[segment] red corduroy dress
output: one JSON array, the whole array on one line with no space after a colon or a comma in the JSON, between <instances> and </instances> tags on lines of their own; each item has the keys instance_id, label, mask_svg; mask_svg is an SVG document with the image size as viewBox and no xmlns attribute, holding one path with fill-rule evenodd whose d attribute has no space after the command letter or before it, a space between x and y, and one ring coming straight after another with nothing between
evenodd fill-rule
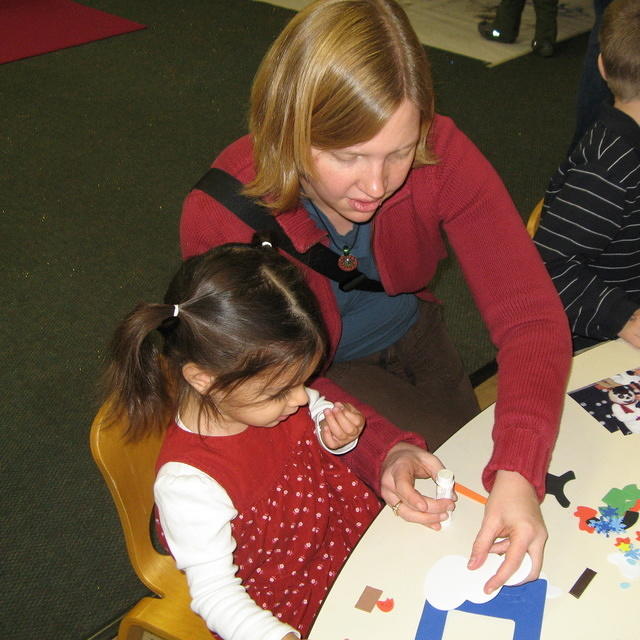
<instances>
[{"instance_id":1,"label":"red corduroy dress","mask_svg":"<svg viewBox=\"0 0 640 640\"><path fill-rule=\"evenodd\" d=\"M306 637L319 607L350 552L380 510L380 502L373 492L336 456L322 449L313 430L313 424L306 409L302 408L294 415L273 428L251 427L236 436L206 437L185 431L174 424L169 427L157 464L157 468L170 461L182 462L202 470L224 487L239 514L232 522L232 532L237 545L234 556L240 578L255 602L298 630Z\"/></svg>"}]
</instances>

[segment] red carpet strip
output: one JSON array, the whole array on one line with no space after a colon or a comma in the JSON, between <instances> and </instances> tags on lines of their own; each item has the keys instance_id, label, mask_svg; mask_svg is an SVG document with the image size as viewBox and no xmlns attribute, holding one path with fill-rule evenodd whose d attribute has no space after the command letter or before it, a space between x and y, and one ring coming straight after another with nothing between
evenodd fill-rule
<instances>
[{"instance_id":1,"label":"red carpet strip","mask_svg":"<svg viewBox=\"0 0 640 640\"><path fill-rule=\"evenodd\" d=\"M46 53L146 28L145 26L86 6L70 0L0 0L0 64Z\"/></svg>"}]
</instances>

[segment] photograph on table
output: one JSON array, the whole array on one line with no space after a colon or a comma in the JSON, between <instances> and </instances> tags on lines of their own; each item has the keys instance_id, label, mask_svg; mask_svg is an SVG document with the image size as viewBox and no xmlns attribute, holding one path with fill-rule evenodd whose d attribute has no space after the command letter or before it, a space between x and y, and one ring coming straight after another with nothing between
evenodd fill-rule
<instances>
[{"instance_id":1,"label":"photograph on table","mask_svg":"<svg viewBox=\"0 0 640 640\"><path fill-rule=\"evenodd\" d=\"M605 378L585 387L580 388L569 393L572 398L611 433L621 432L626 435L640 432L640 367Z\"/></svg>"}]
</instances>

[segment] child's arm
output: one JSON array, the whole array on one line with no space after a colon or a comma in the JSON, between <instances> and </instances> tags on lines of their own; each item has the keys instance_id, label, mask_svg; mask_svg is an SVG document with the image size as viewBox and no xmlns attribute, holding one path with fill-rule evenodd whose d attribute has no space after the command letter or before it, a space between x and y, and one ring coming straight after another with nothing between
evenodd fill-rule
<instances>
[{"instance_id":1,"label":"child's arm","mask_svg":"<svg viewBox=\"0 0 640 640\"><path fill-rule=\"evenodd\" d=\"M343 402L351 403L359 408L365 417L367 425L360 438L358 446L346 455L348 466L369 486L381 497L381 491L380 483L384 464L390 450L397 444L401 442L406 442L426 449L424 439L412 432L401 430L369 406L352 397L340 387L327 378L319 377L313 381L313 385L319 392Z\"/></svg>"},{"instance_id":2,"label":"child's arm","mask_svg":"<svg viewBox=\"0 0 640 640\"><path fill-rule=\"evenodd\" d=\"M359 436L365 426L365 419L362 413L351 404L344 402L334 404L323 397L315 389L305 388L309 399L309 412L314 421L316 434L322 447L333 454L343 454L349 452L356 446Z\"/></svg>"},{"instance_id":3,"label":"child's arm","mask_svg":"<svg viewBox=\"0 0 640 640\"><path fill-rule=\"evenodd\" d=\"M172 462L161 467L155 482L154 493L164 534L178 568L185 571L189 585L193 610L203 618L208 627L223 637L238 640L280 640L299 637L297 632L257 605L248 594L236 574L237 570L232 556L235 546L230 523L237 513L226 491L212 478L195 468L182 463Z\"/></svg>"},{"instance_id":4,"label":"child's arm","mask_svg":"<svg viewBox=\"0 0 640 640\"><path fill-rule=\"evenodd\" d=\"M632 345L640 348L640 309L636 309L629 319L625 324L618 334L619 337L624 339Z\"/></svg>"},{"instance_id":5,"label":"child's arm","mask_svg":"<svg viewBox=\"0 0 640 640\"><path fill-rule=\"evenodd\" d=\"M561 187L554 189L553 181L548 190L542 218L534 240L561 299L574 334L600 339L616 338L638 308L637 300L624 289L623 285L608 283L603 272L612 259L610 255L604 263L601 257L629 223L628 191L620 184L620 178L605 168L600 160L592 160L576 167L565 168L566 176ZM629 258L618 258L618 267L629 263Z\"/></svg>"}]
</instances>

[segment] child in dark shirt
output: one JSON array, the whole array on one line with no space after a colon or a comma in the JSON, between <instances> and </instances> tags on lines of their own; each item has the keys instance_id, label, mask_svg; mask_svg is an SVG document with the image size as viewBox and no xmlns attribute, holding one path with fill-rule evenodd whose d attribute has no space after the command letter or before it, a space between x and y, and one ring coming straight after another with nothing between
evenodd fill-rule
<instances>
[{"instance_id":1,"label":"child in dark shirt","mask_svg":"<svg viewBox=\"0 0 640 640\"><path fill-rule=\"evenodd\" d=\"M546 192L541 223L534 238L562 300L571 326L575 350L605 340L620 337L640 348L640 2L636 0L615 0L605 9L600 36L599 71L614 95L614 106L604 104L599 116L554 175Z\"/></svg>"}]
</instances>

